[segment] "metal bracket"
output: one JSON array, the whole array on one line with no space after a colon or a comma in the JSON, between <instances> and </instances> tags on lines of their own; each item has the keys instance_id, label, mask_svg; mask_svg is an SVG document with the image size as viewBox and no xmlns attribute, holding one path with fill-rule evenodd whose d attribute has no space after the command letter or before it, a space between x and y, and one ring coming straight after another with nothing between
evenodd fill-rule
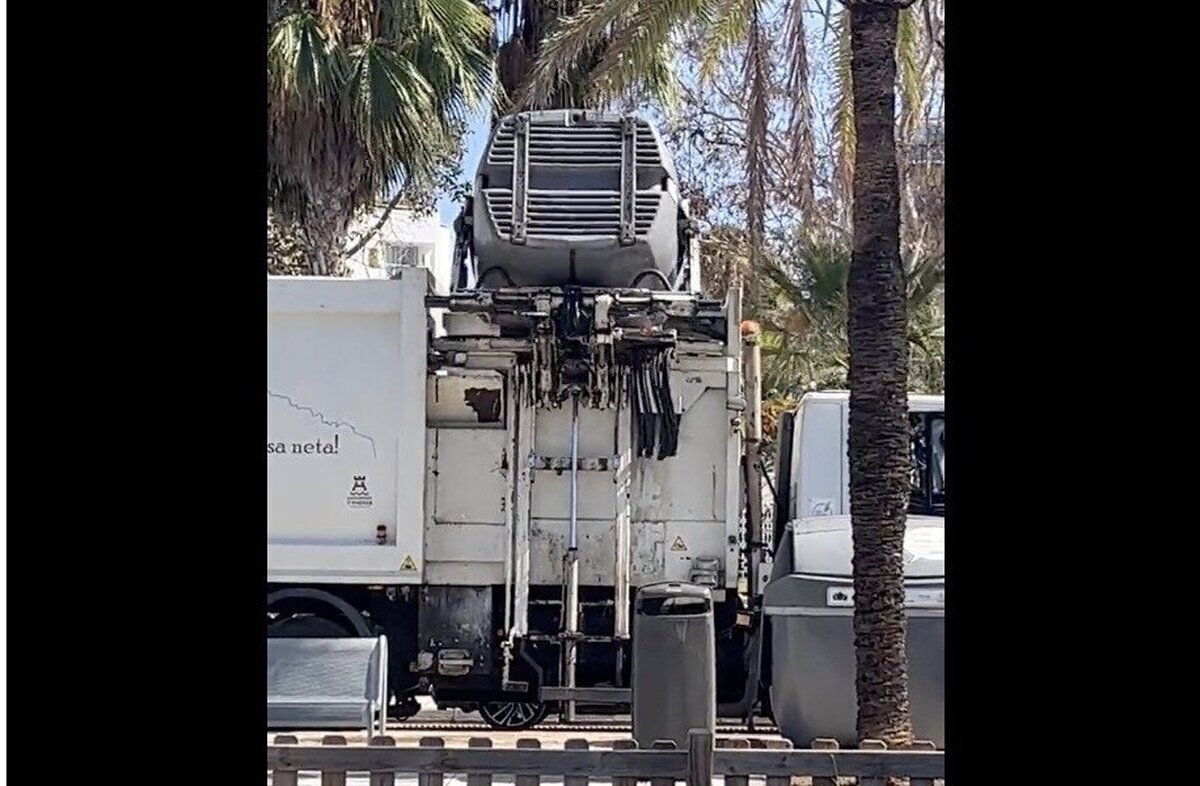
<instances>
[{"instance_id":1,"label":"metal bracket","mask_svg":"<svg viewBox=\"0 0 1200 786\"><path fill-rule=\"evenodd\" d=\"M540 687L539 696L543 701L563 701L572 699L579 702L609 704L618 704L629 703L632 699L632 691L627 688L602 688L598 687L570 688L556 686Z\"/></svg>"},{"instance_id":2,"label":"metal bracket","mask_svg":"<svg viewBox=\"0 0 1200 786\"><path fill-rule=\"evenodd\" d=\"M636 141L637 125L635 117L627 116L622 119L622 153L620 207L620 232L619 239L620 245L632 245L636 240L636 200L637 176Z\"/></svg>"},{"instance_id":3,"label":"metal bracket","mask_svg":"<svg viewBox=\"0 0 1200 786\"><path fill-rule=\"evenodd\" d=\"M527 227L528 156L529 138L529 117L525 113L517 116L515 128L512 182L512 220L511 243L516 244L525 244Z\"/></svg>"},{"instance_id":4,"label":"metal bracket","mask_svg":"<svg viewBox=\"0 0 1200 786\"><path fill-rule=\"evenodd\" d=\"M437 653L437 672L443 676L463 676L469 673L475 664L474 659L468 651L459 649L443 649Z\"/></svg>"}]
</instances>

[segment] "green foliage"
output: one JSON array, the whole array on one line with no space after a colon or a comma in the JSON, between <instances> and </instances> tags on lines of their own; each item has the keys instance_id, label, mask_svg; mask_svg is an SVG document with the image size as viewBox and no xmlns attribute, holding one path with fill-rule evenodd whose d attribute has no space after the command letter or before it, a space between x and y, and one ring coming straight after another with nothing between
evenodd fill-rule
<instances>
[{"instance_id":1,"label":"green foliage","mask_svg":"<svg viewBox=\"0 0 1200 786\"><path fill-rule=\"evenodd\" d=\"M489 98L494 69L491 45L492 21L472 0L274 0L268 3L268 205L282 220L296 222L305 254L339 249L346 225L358 211L390 197L397 189L426 190L432 188L442 163L459 152L461 125L470 110Z\"/></svg>"},{"instance_id":2,"label":"green foliage","mask_svg":"<svg viewBox=\"0 0 1200 786\"><path fill-rule=\"evenodd\" d=\"M847 239L833 234L823 237L801 236L785 251L768 254L761 269L763 292L758 311L750 315L762 326L764 429L768 440L773 439L776 413L794 406L806 391L846 388L849 358L847 285L851 255ZM944 360L943 319L940 299L945 261L939 256L907 262L910 363L910 387L913 392L938 393L943 391Z\"/></svg>"}]
</instances>

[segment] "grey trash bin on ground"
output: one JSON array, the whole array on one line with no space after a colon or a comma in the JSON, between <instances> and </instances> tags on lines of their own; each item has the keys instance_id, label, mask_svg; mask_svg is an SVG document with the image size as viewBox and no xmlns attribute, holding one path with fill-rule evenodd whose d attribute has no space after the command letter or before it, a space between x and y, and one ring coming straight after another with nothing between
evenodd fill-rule
<instances>
[{"instance_id":1,"label":"grey trash bin on ground","mask_svg":"<svg viewBox=\"0 0 1200 786\"><path fill-rule=\"evenodd\" d=\"M798 747L807 747L816 738L833 738L846 747L856 745L856 657L854 653L851 524L849 516L829 516L789 523L775 556L774 571L764 595L764 610L771 627L770 700L779 731ZM916 737L944 747L944 518L909 515L904 550L910 708Z\"/></svg>"},{"instance_id":2,"label":"grey trash bin on ground","mask_svg":"<svg viewBox=\"0 0 1200 786\"><path fill-rule=\"evenodd\" d=\"M688 730L693 729L715 731L716 703L715 678L715 629L711 591L707 587L675 582L663 582L643 586L636 596L632 646L632 730L639 747L649 748L656 740L673 740L680 749L687 749Z\"/></svg>"}]
</instances>

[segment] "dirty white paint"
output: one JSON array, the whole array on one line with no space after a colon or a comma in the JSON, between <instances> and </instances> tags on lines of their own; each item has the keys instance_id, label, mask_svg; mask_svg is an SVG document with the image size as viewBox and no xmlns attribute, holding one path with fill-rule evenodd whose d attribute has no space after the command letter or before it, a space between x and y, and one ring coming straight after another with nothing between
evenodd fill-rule
<instances>
[{"instance_id":1,"label":"dirty white paint","mask_svg":"<svg viewBox=\"0 0 1200 786\"><path fill-rule=\"evenodd\" d=\"M560 458L570 454L570 410L538 407L532 436L514 450L506 411L499 422L478 422L460 401L475 384L496 390L504 379L496 372L477 372L476 378L442 381L427 374L425 295L432 286L427 271L408 267L396 281L271 278L268 283L268 574L270 581L308 583L477 585L506 583L509 572L527 570L531 584L560 584L569 513L569 472L534 471L521 515L529 527L528 565L511 554L514 522L512 476L531 454ZM725 566L723 587L736 588L740 497L738 491L740 435L736 413L729 409L729 379L738 369L718 346L681 344L672 372L674 400L681 413L678 455L664 460L634 459L628 467L630 579L634 586L658 580L689 580L694 559L716 559ZM614 584L619 487L611 471L581 471L578 502L581 582L585 585ZM580 457L610 458L628 448L629 413L581 408ZM678 537L687 548L669 549Z\"/></svg>"},{"instance_id":2,"label":"dirty white paint","mask_svg":"<svg viewBox=\"0 0 1200 786\"><path fill-rule=\"evenodd\" d=\"M910 526L906 529L904 541L904 550L910 562L916 559L941 561L945 559L944 548L944 528L940 526L936 527L918 527Z\"/></svg>"},{"instance_id":3,"label":"dirty white paint","mask_svg":"<svg viewBox=\"0 0 1200 786\"><path fill-rule=\"evenodd\" d=\"M424 435L426 314L423 299L430 280L425 270L411 269L395 281L350 281L301 277L268 279L267 416L268 580L281 582L420 583L422 562L423 451L411 449ZM406 561L418 569L404 571Z\"/></svg>"}]
</instances>

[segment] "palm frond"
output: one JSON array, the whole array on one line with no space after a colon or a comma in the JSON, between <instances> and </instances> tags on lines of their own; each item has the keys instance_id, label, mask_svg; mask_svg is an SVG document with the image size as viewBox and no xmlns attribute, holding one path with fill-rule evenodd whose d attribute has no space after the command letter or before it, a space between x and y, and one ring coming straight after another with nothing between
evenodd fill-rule
<instances>
[{"instance_id":1,"label":"palm frond","mask_svg":"<svg viewBox=\"0 0 1200 786\"><path fill-rule=\"evenodd\" d=\"M814 202L813 184L816 160L813 126L813 104L810 86L808 51L804 21L807 0L788 0L786 8L788 53L790 68L789 91L792 99L790 108L789 135L791 143L789 168L790 178L790 187L795 203L802 211L807 212Z\"/></svg>"},{"instance_id":2,"label":"palm frond","mask_svg":"<svg viewBox=\"0 0 1200 786\"><path fill-rule=\"evenodd\" d=\"M429 162L423 154L421 141L427 135L435 98L433 88L413 62L377 41L352 48L349 54L351 76L345 91L350 114L351 129L363 145L368 156L380 159L403 156L409 169L424 175L428 170Z\"/></svg>"},{"instance_id":3,"label":"palm frond","mask_svg":"<svg viewBox=\"0 0 1200 786\"><path fill-rule=\"evenodd\" d=\"M637 0L588 0L573 14L559 20L551 34L542 41L533 66L525 83L514 92L513 103L524 106L550 100L566 82L569 74L585 56L590 55L597 46L604 42L613 25L620 19L629 15L639 6Z\"/></svg>"},{"instance_id":4,"label":"palm frond","mask_svg":"<svg viewBox=\"0 0 1200 786\"><path fill-rule=\"evenodd\" d=\"M675 67L675 50L670 42L663 42L646 64L640 83L636 88L635 100L646 101L657 100L662 106L669 121L676 113L680 104L679 82Z\"/></svg>"},{"instance_id":5,"label":"palm frond","mask_svg":"<svg viewBox=\"0 0 1200 786\"><path fill-rule=\"evenodd\" d=\"M669 43L673 32L692 20L707 24L710 0L657 0L652 3L643 2L630 14L614 21L603 55L590 73L588 95L594 102L603 103L612 101L645 83L643 78L647 65L660 58L663 47ZM607 0L614 3L621 0Z\"/></svg>"},{"instance_id":6,"label":"palm frond","mask_svg":"<svg viewBox=\"0 0 1200 786\"><path fill-rule=\"evenodd\" d=\"M775 286L788 304L794 306L808 299L808 292L789 275L776 260L766 261L760 269L769 282Z\"/></svg>"},{"instance_id":7,"label":"palm frond","mask_svg":"<svg viewBox=\"0 0 1200 786\"><path fill-rule=\"evenodd\" d=\"M473 0L317 0L310 4L286 6L282 1L268 6L268 204L284 220L299 222L299 234L325 250L319 268L337 270L325 251L344 247L339 236L356 210L391 196L395 190L430 181L438 168L458 147L457 130L470 108L489 98L495 72L491 49L492 20Z\"/></svg>"},{"instance_id":8,"label":"palm frond","mask_svg":"<svg viewBox=\"0 0 1200 786\"><path fill-rule=\"evenodd\" d=\"M907 266L908 296L910 308L916 308L927 302L944 282L945 278L945 260L944 255L940 255L925 257L910 262Z\"/></svg>"},{"instance_id":9,"label":"palm frond","mask_svg":"<svg viewBox=\"0 0 1200 786\"><path fill-rule=\"evenodd\" d=\"M747 285L747 301L750 308L756 306L757 290L755 277L763 256L768 156L767 143L769 114L769 56L759 17L759 3L753 2L750 37L746 52L744 76L747 98L746 137L746 168L748 181L748 197L746 209L751 249L750 279Z\"/></svg>"},{"instance_id":10,"label":"palm frond","mask_svg":"<svg viewBox=\"0 0 1200 786\"><path fill-rule=\"evenodd\" d=\"M835 34L832 55L834 70L833 136L835 149L836 169L835 182L847 204L852 190L856 135L854 122L852 77L851 73L850 14L848 9L843 8L835 24Z\"/></svg>"},{"instance_id":11,"label":"palm frond","mask_svg":"<svg viewBox=\"0 0 1200 786\"><path fill-rule=\"evenodd\" d=\"M809 290L813 301L823 307L845 308L847 288L851 259L851 255L848 248L840 244L824 243L809 239L804 241L799 252L800 257L809 277Z\"/></svg>"},{"instance_id":12,"label":"palm frond","mask_svg":"<svg viewBox=\"0 0 1200 786\"><path fill-rule=\"evenodd\" d=\"M377 11L378 3L374 0L318 0L315 4L316 12L330 41L335 44L368 40L375 35L378 18Z\"/></svg>"},{"instance_id":13,"label":"palm frond","mask_svg":"<svg viewBox=\"0 0 1200 786\"><path fill-rule=\"evenodd\" d=\"M897 25L897 91L900 102L900 129L902 141L908 142L917 128L922 114L923 99L925 90L921 64L921 21L916 8L910 7L899 10Z\"/></svg>"},{"instance_id":14,"label":"palm frond","mask_svg":"<svg viewBox=\"0 0 1200 786\"><path fill-rule=\"evenodd\" d=\"M718 5L714 19L704 32L705 44L700 67L700 76L703 81L710 81L716 73L721 58L730 47L747 41L754 12L755 0L726 0Z\"/></svg>"},{"instance_id":15,"label":"palm frond","mask_svg":"<svg viewBox=\"0 0 1200 786\"><path fill-rule=\"evenodd\" d=\"M270 87L281 100L293 99L296 103L307 106L325 100L336 85L334 62L326 42L319 18L307 11L297 11L278 18L268 48L268 72Z\"/></svg>"}]
</instances>

